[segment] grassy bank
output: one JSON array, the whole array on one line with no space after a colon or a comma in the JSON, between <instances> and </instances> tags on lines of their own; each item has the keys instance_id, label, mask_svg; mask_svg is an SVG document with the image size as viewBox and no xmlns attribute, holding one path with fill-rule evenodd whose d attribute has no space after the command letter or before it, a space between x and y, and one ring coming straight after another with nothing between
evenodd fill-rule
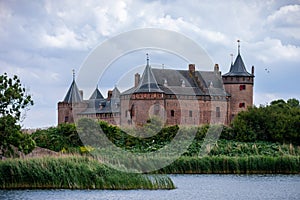
<instances>
[{"instance_id":1,"label":"grassy bank","mask_svg":"<svg viewBox=\"0 0 300 200\"><path fill-rule=\"evenodd\" d=\"M240 157L218 156L207 156L202 158L194 157L182 157L177 160L170 165L158 171L159 173L178 174L191 174L195 173L204 174L300 174L300 156L283 156L279 157L265 156L248 156Z\"/></svg>"},{"instance_id":2,"label":"grassy bank","mask_svg":"<svg viewBox=\"0 0 300 200\"><path fill-rule=\"evenodd\" d=\"M69 157L50 157L26 159L8 159L0 162L0 189L54 189L58 188L73 189L151 189L173 189L174 185L170 178L165 176L151 176L140 174L136 174L121 172L111 169L100 163L99 162L86 157L74 156Z\"/></svg>"}]
</instances>

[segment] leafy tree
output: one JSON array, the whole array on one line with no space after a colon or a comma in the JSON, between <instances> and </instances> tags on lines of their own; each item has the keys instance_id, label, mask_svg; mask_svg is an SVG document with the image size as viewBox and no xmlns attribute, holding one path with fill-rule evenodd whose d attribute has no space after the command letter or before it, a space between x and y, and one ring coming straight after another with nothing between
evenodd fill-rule
<instances>
[{"instance_id":1,"label":"leafy tree","mask_svg":"<svg viewBox=\"0 0 300 200\"><path fill-rule=\"evenodd\" d=\"M299 100L298 100L294 98L293 99L289 99L287 102L288 105L292 107L297 108L298 106L298 109L300 105L299 104Z\"/></svg>"},{"instance_id":2,"label":"leafy tree","mask_svg":"<svg viewBox=\"0 0 300 200\"><path fill-rule=\"evenodd\" d=\"M27 95L25 89L21 84L19 79L15 74L13 78L9 78L6 73L3 73L5 74L0 76L0 116L12 115L16 120L19 120L21 116L21 112L27 107L30 105L33 105L33 101L30 95Z\"/></svg>"},{"instance_id":3,"label":"leafy tree","mask_svg":"<svg viewBox=\"0 0 300 200\"><path fill-rule=\"evenodd\" d=\"M271 101L270 105L257 107L252 107L245 111L239 113L232 123L232 127L236 140L241 141L256 141L258 140L275 142L300 144L300 110L299 101L295 99L289 99L286 103L283 99Z\"/></svg>"},{"instance_id":4,"label":"leafy tree","mask_svg":"<svg viewBox=\"0 0 300 200\"><path fill-rule=\"evenodd\" d=\"M4 75L0 75L0 156L13 156L17 155L14 150L16 148L20 151L27 153L31 152L35 146L35 142L30 138L30 136L22 133L20 125L18 125L19 119L20 121L22 111L28 107L29 105L33 105L33 100L32 102L31 96L26 94L25 88L23 88L18 77L14 74L13 78L8 77L6 73L2 74Z\"/></svg>"},{"instance_id":5,"label":"leafy tree","mask_svg":"<svg viewBox=\"0 0 300 200\"><path fill-rule=\"evenodd\" d=\"M59 152L63 149L68 150L70 150L70 148L75 148L83 145L81 141L75 126L75 124L61 124L56 127L51 127L47 129L43 130L38 130L32 134L32 138L36 141L37 146L50 149L51 150Z\"/></svg>"}]
</instances>

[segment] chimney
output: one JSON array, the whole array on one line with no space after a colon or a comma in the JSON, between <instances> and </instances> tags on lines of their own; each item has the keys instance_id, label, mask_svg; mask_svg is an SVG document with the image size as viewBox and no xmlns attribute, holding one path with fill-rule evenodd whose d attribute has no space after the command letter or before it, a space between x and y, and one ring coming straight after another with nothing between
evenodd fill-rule
<instances>
[{"instance_id":1,"label":"chimney","mask_svg":"<svg viewBox=\"0 0 300 200\"><path fill-rule=\"evenodd\" d=\"M251 72L254 77L254 66L252 66L252 72Z\"/></svg>"},{"instance_id":2,"label":"chimney","mask_svg":"<svg viewBox=\"0 0 300 200\"><path fill-rule=\"evenodd\" d=\"M218 72L219 70L219 65L217 64L215 64L214 69L215 72Z\"/></svg>"},{"instance_id":3,"label":"chimney","mask_svg":"<svg viewBox=\"0 0 300 200\"><path fill-rule=\"evenodd\" d=\"M135 82L134 86L137 87L139 85L140 79L140 75L141 74L137 73L135 75Z\"/></svg>"},{"instance_id":4,"label":"chimney","mask_svg":"<svg viewBox=\"0 0 300 200\"><path fill-rule=\"evenodd\" d=\"M110 100L112 96L112 90L108 90L107 99L107 101L111 101Z\"/></svg>"},{"instance_id":5,"label":"chimney","mask_svg":"<svg viewBox=\"0 0 300 200\"><path fill-rule=\"evenodd\" d=\"M195 72L195 64L189 64L189 72L192 74L196 73Z\"/></svg>"}]
</instances>

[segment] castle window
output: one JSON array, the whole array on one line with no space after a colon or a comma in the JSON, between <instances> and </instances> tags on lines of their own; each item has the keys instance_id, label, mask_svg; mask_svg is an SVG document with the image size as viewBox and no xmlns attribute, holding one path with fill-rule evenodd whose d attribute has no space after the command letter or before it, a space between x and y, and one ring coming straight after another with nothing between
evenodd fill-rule
<instances>
[{"instance_id":1,"label":"castle window","mask_svg":"<svg viewBox=\"0 0 300 200\"><path fill-rule=\"evenodd\" d=\"M192 117L192 110L189 110L189 117Z\"/></svg>"},{"instance_id":2,"label":"castle window","mask_svg":"<svg viewBox=\"0 0 300 200\"><path fill-rule=\"evenodd\" d=\"M220 107L216 107L216 116L218 119L221 115L220 111Z\"/></svg>"},{"instance_id":3,"label":"castle window","mask_svg":"<svg viewBox=\"0 0 300 200\"><path fill-rule=\"evenodd\" d=\"M246 85L240 85L240 90L245 90L246 89Z\"/></svg>"},{"instance_id":4,"label":"castle window","mask_svg":"<svg viewBox=\"0 0 300 200\"><path fill-rule=\"evenodd\" d=\"M135 116L135 107L133 103L130 110L130 116L131 118Z\"/></svg>"},{"instance_id":5,"label":"castle window","mask_svg":"<svg viewBox=\"0 0 300 200\"><path fill-rule=\"evenodd\" d=\"M244 108L245 107L245 103L240 103L239 106L240 108Z\"/></svg>"},{"instance_id":6,"label":"castle window","mask_svg":"<svg viewBox=\"0 0 300 200\"><path fill-rule=\"evenodd\" d=\"M67 116L65 116L65 120L64 121L65 123L69 121L69 117Z\"/></svg>"},{"instance_id":7,"label":"castle window","mask_svg":"<svg viewBox=\"0 0 300 200\"><path fill-rule=\"evenodd\" d=\"M173 110L171 110L171 117L174 117L175 115L175 111Z\"/></svg>"}]
</instances>

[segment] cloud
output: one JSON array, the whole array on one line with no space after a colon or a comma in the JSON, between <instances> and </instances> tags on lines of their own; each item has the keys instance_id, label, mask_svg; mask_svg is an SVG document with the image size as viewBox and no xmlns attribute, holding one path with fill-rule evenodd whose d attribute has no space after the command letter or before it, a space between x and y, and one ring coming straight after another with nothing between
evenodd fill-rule
<instances>
[{"instance_id":1,"label":"cloud","mask_svg":"<svg viewBox=\"0 0 300 200\"><path fill-rule=\"evenodd\" d=\"M79 67L92 49L105 40L121 33L140 28L161 28L179 32L194 40L205 49L212 58L224 68L224 72L228 70L230 63L230 53L236 52L236 40L241 39L242 56L247 67L255 64L257 73L255 89L258 103L274 98L286 97L293 94L300 82L295 76L300 73L299 65L300 49L300 9L299 1L294 0L284 1L275 1L271 0L263 1L213 1L209 0L173 1L147 1L119 0L113 1L101 0L73 1L46 1L0 1L0 73L6 71L12 74L18 74L34 95L36 103L33 116L40 111L45 112L40 115L51 116L44 119L52 124L56 123L55 109L57 101L62 99L72 80L72 68L79 72ZM35 118L31 115L25 124L32 126L39 126L47 123L42 122L42 117ZM265 67L270 67L269 79L266 79L263 73ZM156 62L171 65L168 59ZM121 64L130 66L130 60ZM115 83L106 83L105 87ZM106 95L106 90L102 89L102 93ZM280 81L288 86L281 86ZM276 94L267 96L262 94Z\"/></svg>"},{"instance_id":2,"label":"cloud","mask_svg":"<svg viewBox=\"0 0 300 200\"><path fill-rule=\"evenodd\" d=\"M277 10L267 17L266 25L270 27L273 31L278 33L276 34L281 34L287 36L287 37L291 37L299 40L300 38L300 5L294 4L296 5L286 5L281 7Z\"/></svg>"},{"instance_id":3,"label":"cloud","mask_svg":"<svg viewBox=\"0 0 300 200\"><path fill-rule=\"evenodd\" d=\"M298 61L300 56L300 47L295 45L290 44L284 45L281 40L267 37L262 41L259 41L250 45L251 50L253 54L253 56L262 61L269 64L272 63L286 61L290 61L288 62L294 61Z\"/></svg>"},{"instance_id":4,"label":"cloud","mask_svg":"<svg viewBox=\"0 0 300 200\"><path fill-rule=\"evenodd\" d=\"M299 25L300 25L300 20L299 22L300 16L300 5L288 5L280 7L280 9L276 11L267 18L268 23L270 23L277 26L288 27L292 26L293 27Z\"/></svg>"}]
</instances>

